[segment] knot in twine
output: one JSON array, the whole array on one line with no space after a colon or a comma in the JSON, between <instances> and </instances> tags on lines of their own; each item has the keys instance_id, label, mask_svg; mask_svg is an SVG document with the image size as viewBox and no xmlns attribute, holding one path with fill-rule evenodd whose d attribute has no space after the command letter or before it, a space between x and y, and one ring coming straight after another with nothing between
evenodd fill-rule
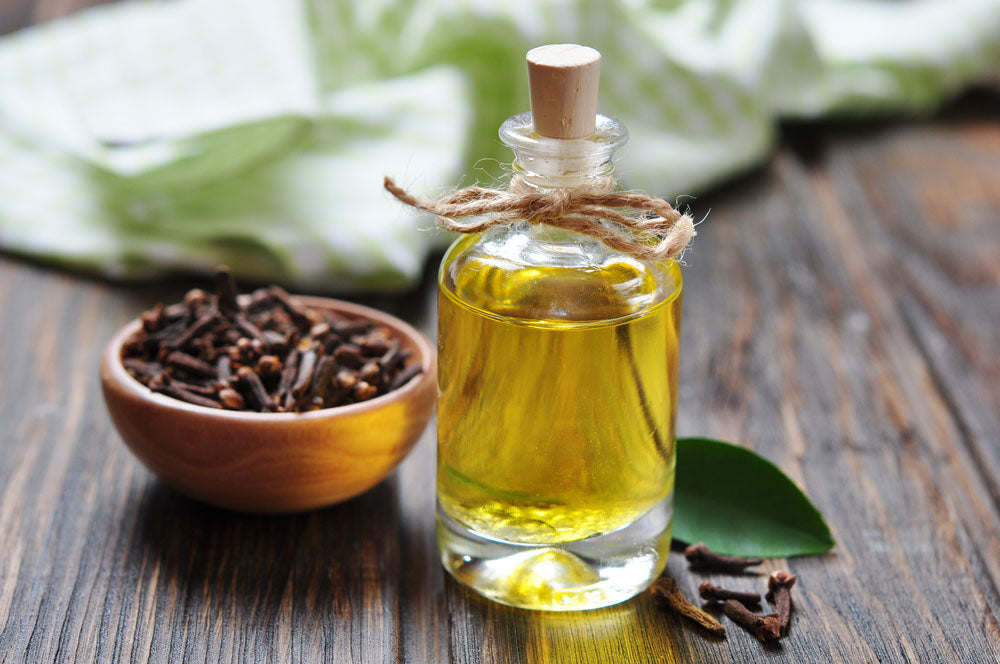
<instances>
[{"instance_id":1,"label":"knot in twine","mask_svg":"<svg viewBox=\"0 0 1000 664\"><path fill-rule=\"evenodd\" d=\"M614 192L615 179L609 176L589 185L540 191L531 188L520 177L514 176L507 190L471 186L433 200L412 194L399 187L391 178L385 177L384 186L395 198L412 207L435 215L440 228L461 233L477 233L492 227L522 220L534 224L544 224L577 232L599 239L610 247L639 259L656 261L672 258L681 253L696 234L692 217L678 211L665 200L644 195ZM615 208L625 208L656 216L627 216ZM463 220L468 217L486 217L481 219Z\"/></svg>"}]
</instances>

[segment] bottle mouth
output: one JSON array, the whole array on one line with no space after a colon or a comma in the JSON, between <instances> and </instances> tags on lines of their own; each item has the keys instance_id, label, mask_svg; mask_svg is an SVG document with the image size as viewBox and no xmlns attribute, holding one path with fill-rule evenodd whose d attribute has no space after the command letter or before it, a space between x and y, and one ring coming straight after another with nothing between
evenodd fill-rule
<instances>
[{"instance_id":1,"label":"bottle mouth","mask_svg":"<svg viewBox=\"0 0 1000 664\"><path fill-rule=\"evenodd\" d=\"M561 139L542 136L534 131L531 112L526 112L511 117L502 124L499 131L500 140L515 152L514 172L528 183L538 187L571 187L580 185L598 178L610 176L614 169L611 159L613 153L628 141L628 131L624 124L613 117L597 114L595 132L589 136L576 139Z\"/></svg>"},{"instance_id":2,"label":"bottle mouth","mask_svg":"<svg viewBox=\"0 0 1000 664\"><path fill-rule=\"evenodd\" d=\"M575 139L550 138L535 133L531 113L525 112L509 117L500 127L499 136L502 142L513 149L518 156L523 152L528 153L537 158L593 158L600 162L609 160L614 151L623 146L628 141L629 133L625 125L615 118L597 113L595 132L589 136Z\"/></svg>"}]
</instances>

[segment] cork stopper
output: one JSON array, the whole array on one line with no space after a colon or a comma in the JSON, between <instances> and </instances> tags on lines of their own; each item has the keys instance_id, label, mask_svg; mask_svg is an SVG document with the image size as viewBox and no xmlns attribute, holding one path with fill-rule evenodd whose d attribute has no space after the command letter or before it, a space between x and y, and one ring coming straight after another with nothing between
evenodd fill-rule
<instances>
[{"instance_id":1,"label":"cork stopper","mask_svg":"<svg viewBox=\"0 0 1000 664\"><path fill-rule=\"evenodd\" d=\"M539 135L552 138L573 139L589 136L595 132L601 54L593 48L572 44L553 44L533 48L526 55L529 79L530 99L534 130Z\"/></svg>"}]
</instances>

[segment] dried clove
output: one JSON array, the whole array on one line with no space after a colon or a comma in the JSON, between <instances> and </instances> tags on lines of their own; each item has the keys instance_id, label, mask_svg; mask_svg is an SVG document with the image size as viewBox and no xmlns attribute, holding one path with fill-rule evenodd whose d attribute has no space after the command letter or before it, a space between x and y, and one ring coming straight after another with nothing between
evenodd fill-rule
<instances>
[{"instance_id":1,"label":"dried clove","mask_svg":"<svg viewBox=\"0 0 1000 664\"><path fill-rule=\"evenodd\" d=\"M392 340L389 348L386 352L380 359L379 362L383 370L388 373L393 372L403 359L400 344L398 340Z\"/></svg>"},{"instance_id":2,"label":"dried clove","mask_svg":"<svg viewBox=\"0 0 1000 664\"><path fill-rule=\"evenodd\" d=\"M377 395L378 391L376 387L362 380L355 385L353 392L354 396L357 401L362 401L370 399Z\"/></svg>"},{"instance_id":3,"label":"dried clove","mask_svg":"<svg viewBox=\"0 0 1000 664\"><path fill-rule=\"evenodd\" d=\"M725 627L712 616L690 602L681 592L675 580L668 577L661 577L652 587L653 598L657 605L670 610L687 618L713 635L721 637L725 637Z\"/></svg>"},{"instance_id":4,"label":"dried clove","mask_svg":"<svg viewBox=\"0 0 1000 664\"><path fill-rule=\"evenodd\" d=\"M346 390L352 390L357 383L359 382L356 374L349 370L343 369L338 371L336 376L337 382L339 387Z\"/></svg>"},{"instance_id":5,"label":"dried clove","mask_svg":"<svg viewBox=\"0 0 1000 664\"><path fill-rule=\"evenodd\" d=\"M218 390L216 384L201 385L187 382L172 377L169 382L173 387L182 389L188 392L205 397L216 397Z\"/></svg>"},{"instance_id":6,"label":"dried clove","mask_svg":"<svg viewBox=\"0 0 1000 664\"><path fill-rule=\"evenodd\" d=\"M151 379L163 371L163 366L156 362L147 362L142 360L131 358L127 358L122 361L124 366L134 377L139 378Z\"/></svg>"},{"instance_id":7,"label":"dried clove","mask_svg":"<svg viewBox=\"0 0 1000 664\"><path fill-rule=\"evenodd\" d=\"M162 328L164 323L164 314L165 308L162 303L158 303L152 310L143 313L140 317L143 329L148 332L155 332Z\"/></svg>"},{"instance_id":8,"label":"dried clove","mask_svg":"<svg viewBox=\"0 0 1000 664\"><path fill-rule=\"evenodd\" d=\"M313 377L312 384L309 394L310 403L319 397L321 405L330 387L335 365L335 361L333 357L326 355L321 358L318 363Z\"/></svg>"},{"instance_id":9,"label":"dried clove","mask_svg":"<svg viewBox=\"0 0 1000 664\"><path fill-rule=\"evenodd\" d=\"M743 573L747 568L762 564L764 560L757 558L745 558L720 554L713 551L703 543L697 543L686 547L684 554L693 570L708 570L732 573Z\"/></svg>"},{"instance_id":10,"label":"dried clove","mask_svg":"<svg viewBox=\"0 0 1000 664\"><path fill-rule=\"evenodd\" d=\"M297 398L303 395L307 388L311 385L316 361L316 351L309 349L303 352L300 358L298 373L291 390L291 396Z\"/></svg>"},{"instance_id":11,"label":"dried clove","mask_svg":"<svg viewBox=\"0 0 1000 664\"><path fill-rule=\"evenodd\" d=\"M197 319L194 325L189 328L172 344L167 344L178 348L182 348L205 332L211 327L218 322L218 313L211 311Z\"/></svg>"},{"instance_id":12,"label":"dried clove","mask_svg":"<svg viewBox=\"0 0 1000 664\"><path fill-rule=\"evenodd\" d=\"M748 606L760 604L761 598L759 593L737 591L721 588L709 582L703 582L699 588L699 593L702 599L709 601L714 601L723 602L727 600L734 600Z\"/></svg>"},{"instance_id":13,"label":"dried clove","mask_svg":"<svg viewBox=\"0 0 1000 664\"><path fill-rule=\"evenodd\" d=\"M192 288L178 304L158 304L141 315L139 330L123 344L122 363L129 374L152 390L205 407L272 412L315 410L367 400L400 387L422 372L421 366L408 362L409 355L388 330L370 320L347 318L334 312L312 309L299 303L278 287L259 289L240 299L232 273L225 267L215 271L215 293Z\"/></svg>"},{"instance_id":14,"label":"dried clove","mask_svg":"<svg viewBox=\"0 0 1000 664\"><path fill-rule=\"evenodd\" d=\"M390 341L380 334L374 333L363 336L357 336L352 338L352 343L358 346L365 355L371 357L378 356L382 356L387 353L390 347Z\"/></svg>"},{"instance_id":15,"label":"dried clove","mask_svg":"<svg viewBox=\"0 0 1000 664\"><path fill-rule=\"evenodd\" d=\"M220 402L224 408L232 410L242 410L245 406L245 401L239 392L231 388L223 388L218 394Z\"/></svg>"},{"instance_id":16,"label":"dried clove","mask_svg":"<svg viewBox=\"0 0 1000 664\"><path fill-rule=\"evenodd\" d=\"M157 385L154 390L176 399L196 405L217 409L221 407L219 403L210 398L195 394L168 381Z\"/></svg>"},{"instance_id":17,"label":"dried clove","mask_svg":"<svg viewBox=\"0 0 1000 664\"><path fill-rule=\"evenodd\" d=\"M310 330L309 335L310 336L315 339L323 339L331 334L332 330L329 324L326 321L314 324Z\"/></svg>"},{"instance_id":18,"label":"dried clove","mask_svg":"<svg viewBox=\"0 0 1000 664\"><path fill-rule=\"evenodd\" d=\"M216 367L202 360L180 351L173 351L168 354L165 359L165 364L176 369L180 369L192 374L207 377L217 377Z\"/></svg>"},{"instance_id":19,"label":"dried clove","mask_svg":"<svg viewBox=\"0 0 1000 664\"><path fill-rule=\"evenodd\" d=\"M257 371L263 380L269 379L280 375L282 368L281 361L277 356L271 355L263 355L258 359L257 366Z\"/></svg>"},{"instance_id":20,"label":"dried clove","mask_svg":"<svg viewBox=\"0 0 1000 664\"><path fill-rule=\"evenodd\" d=\"M333 325L334 331L341 336L347 338L357 335L366 334L372 330L373 324L361 321L336 320Z\"/></svg>"},{"instance_id":21,"label":"dried clove","mask_svg":"<svg viewBox=\"0 0 1000 664\"><path fill-rule=\"evenodd\" d=\"M228 354L223 354L218 357L216 365L216 376L218 381L223 384L227 383L232 379L231 358Z\"/></svg>"},{"instance_id":22,"label":"dried clove","mask_svg":"<svg viewBox=\"0 0 1000 664\"><path fill-rule=\"evenodd\" d=\"M199 308L207 304L209 300L209 295L203 289L195 288L187 292L184 297L183 304L186 305L189 311Z\"/></svg>"},{"instance_id":23,"label":"dried clove","mask_svg":"<svg viewBox=\"0 0 1000 664\"><path fill-rule=\"evenodd\" d=\"M362 366L358 371L358 376L360 379L373 385L380 385L383 381L383 376L382 369L376 361L369 361Z\"/></svg>"},{"instance_id":24,"label":"dried clove","mask_svg":"<svg viewBox=\"0 0 1000 664\"><path fill-rule=\"evenodd\" d=\"M215 269L214 277L218 301L218 307L223 313L234 314L240 311L240 307L238 301L238 293L235 280L229 267L225 266L220 266Z\"/></svg>"},{"instance_id":25,"label":"dried clove","mask_svg":"<svg viewBox=\"0 0 1000 664\"><path fill-rule=\"evenodd\" d=\"M253 341L257 342L262 346L268 345L268 342L259 328L249 321L245 316L237 315L234 320L236 325L239 330Z\"/></svg>"},{"instance_id":26,"label":"dried clove","mask_svg":"<svg viewBox=\"0 0 1000 664\"><path fill-rule=\"evenodd\" d=\"M244 366L238 370L237 375L241 383L244 385L260 411L265 412L274 410L274 404L264 387L258 374L248 367Z\"/></svg>"},{"instance_id":27,"label":"dried clove","mask_svg":"<svg viewBox=\"0 0 1000 664\"><path fill-rule=\"evenodd\" d=\"M254 363L255 359L255 355L252 340L246 337L238 336L229 348L228 352L233 362L242 365L249 365Z\"/></svg>"},{"instance_id":28,"label":"dried clove","mask_svg":"<svg viewBox=\"0 0 1000 664\"><path fill-rule=\"evenodd\" d=\"M273 330L263 330L262 334L266 344L272 351L286 351L289 344L287 337Z\"/></svg>"},{"instance_id":29,"label":"dried clove","mask_svg":"<svg viewBox=\"0 0 1000 664\"><path fill-rule=\"evenodd\" d=\"M335 359L341 364L354 369L358 369L363 365L365 361L360 348L351 344L345 344L336 348L334 355Z\"/></svg>"},{"instance_id":30,"label":"dried clove","mask_svg":"<svg viewBox=\"0 0 1000 664\"><path fill-rule=\"evenodd\" d=\"M155 355L161 344L165 343L170 344L177 335L184 332L185 321L179 320L155 332L134 336L125 342L123 352L127 354L140 355L147 358L151 355Z\"/></svg>"},{"instance_id":31,"label":"dried clove","mask_svg":"<svg viewBox=\"0 0 1000 664\"><path fill-rule=\"evenodd\" d=\"M273 286L269 289L272 298L284 311L292 320L295 325L302 331L308 330L312 327L313 322L307 314L291 301L290 297L285 290L277 286Z\"/></svg>"},{"instance_id":32,"label":"dried clove","mask_svg":"<svg viewBox=\"0 0 1000 664\"><path fill-rule=\"evenodd\" d=\"M422 373L422 368L418 365L412 365L396 375L391 382L389 388L391 392L404 386L412 380L413 378Z\"/></svg>"},{"instance_id":33,"label":"dried clove","mask_svg":"<svg viewBox=\"0 0 1000 664\"><path fill-rule=\"evenodd\" d=\"M785 571L774 571L768 579L768 591L766 595L767 600L776 607L779 618L781 635L786 635L790 624L791 608L790 590L797 580L797 576Z\"/></svg>"},{"instance_id":34,"label":"dried clove","mask_svg":"<svg viewBox=\"0 0 1000 664\"><path fill-rule=\"evenodd\" d=\"M723 611L728 617L755 635L760 641L764 642L777 640L781 633L779 620L777 614L772 614L764 616L753 613L738 601L731 599L724 602Z\"/></svg>"},{"instance_id":35,"label":"dried clove","mask_svg":"<svg viewBox=\"0 0 1000 664\"><path fill-rule=\"evenodd\" d=\"M298 349L292 349L286 358L282 372L275 395L275 400L281 409L284 409L284 405L287 397L298 374L298 369L299 353Z\"/></svg>"}]
</instances>

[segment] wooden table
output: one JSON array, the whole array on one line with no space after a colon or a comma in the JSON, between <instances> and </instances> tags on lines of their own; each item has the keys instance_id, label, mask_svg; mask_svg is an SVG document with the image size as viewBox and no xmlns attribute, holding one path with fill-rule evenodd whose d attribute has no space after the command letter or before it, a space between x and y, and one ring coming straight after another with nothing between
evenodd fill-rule
<instances>
[{"instance_id":1,"label":"wooden table","mask_svg":"<svg viewBox=\"0 0 1000 664\"><path fill-rule=\"evenodd\" d=\"M99 350L115 329L157 300L176 300L193 281L153 288L118 286L4 257L0 263L0 662L220 661L291 662L1000 662L1000 98L968 95L933 120L883 124L787 126L781 148L764 168L695 203L697 212L712 211L686 261L679 434L713 436L747 444L775 461L804 488L829 520L839 546L829 555L768 562L768 569L787 567L800 576L792 634L780 647L765 649L733 625L726 641L713 641L656 608L646 595L612 608L581 614L546 614L515 610L483 600L449 580L437 561L433 527L434 428L394 476L354 501L314 513L288 517L255 517L211 509L180 496L156 481L126 450L107 418L97 384ZM432 264L419 290L406 296L362 299L435 333ZM0 2L0 29L8 29L83 2ZM676 555L668 566L691 597L700 581Z\"/></svg>"}]
</instances>

